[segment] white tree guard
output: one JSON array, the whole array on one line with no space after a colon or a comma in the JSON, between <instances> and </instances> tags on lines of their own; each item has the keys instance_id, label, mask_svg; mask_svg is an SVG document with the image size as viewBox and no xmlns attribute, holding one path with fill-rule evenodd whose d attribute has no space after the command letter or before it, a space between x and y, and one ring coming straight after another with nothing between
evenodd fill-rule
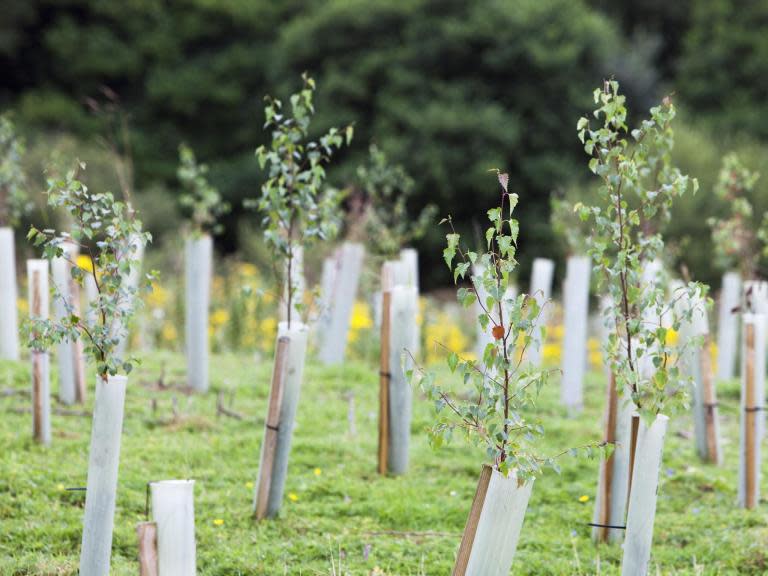
<instances>
[{"instance_id":1,"label":"white tree guard","mask_svg":"<svg viewBox=\"0 0 768 576\"><path fill-rule=\"evenodd\" d=\"M274 517L279 513L282 503L296 413L302 384L306 354L308 334L308 326L298 322L292 322L290 328L284 323L279 323L276 343L282 336L287 336L290 341L285 369L286 373L284 377L282 402L280 408L279 427L271 477L267 511L267 517ZM260 462L264 460L264 443L262 443ZM259 491L258 480L255 487L254 495L258 495Z\"/></svg>"},{"instance_id":2,"label":"white tree guard","mask_svg":"<svg viewBox=\"0 0 768 576\"><path fill-rule=\"evenodd\" d=\"M44 445L49 445L51 441L50 398L50 371L49 356L47 352L42 350L31 350L31 371L32 391L33 437ZM28 298L28 304L30 319L49 319L49 264L47 260L27 260Z\"/></svg>"},{"instance_id":3,"label":"white tree guard","mask_svg":"<svg viewBox=\"0 0 768 576\"><path fill-rule=\"evenodd\" d=\"M136 236L131 239L129 249L133 255L133 259L136 260L136 265L132 268L127 280L127 286L134 290L138 288L142 273L142 267L145 249L139 237ZM118 345L116 348L116 353L119 358L125 358L126 353L130 337L127 334L124 338L120 338ZM130 308L135 304L132 302L121 302L121 308L126 309ZM118 325L115 329L119 329Z\"/></svg>"},{"instance_id":4,"label":"white tree guard","mask_svg":"<svg viewBox=\"0 0 768 576\"><path fill-rule=\"evenodd\" d=\"M406 274L405 285L414 286L419 292L419 273L418 250L411 248L405 248L400 251L400 261L404 264Z\"/></svg>"},{"instance_id":5,"label":"white tree guard","mask_svg":"<svg viewBox=\"0 0 768 576\"><path fill-rule=\"evenodd\" d=\"M546 327L548 318L548 305L551 295L555 265L553 260L541 258L536 258L533 262L531 277L531 283L530 296L535 298L542 310L534 324L532 339L527 351L527 359L532 365L537 367L541 365L543 347L544 343L542 339L541 329Z\"/></svg>"},{"instance_id":6,"label":"white tree guard","mask_svg":"<svg viewBox=\"0 0 768 576\"><path fill-rule=\"evenodd\" d=\"M329 365L342 363L344 359L352 311L357 294L359 281L364 257L364 248L361 244L353 243L344 243L341 248L340 262L333 293L328 330L321 341L318 357L323 364Z\"/></svg>"},{"instance_id":7,"label":"white tree guard","mask_svg":"<svg viewBox=\"0 0 768 576\"><path fill-rule=\"evenodd\" d=\"M418 358L420 353L421 339L419 322L417 321L419 310L419 298L420 294L419 287L419 271L418 250L411 248L405 248L400 251L400 260L405 272L405 281L404 285L414 287L416 291L417 310L414 319L415 340L411 351L414 357Z\"/></svg>"},{"instance_id":8,"label":"white tree guard","mask_svg":"<svg viewBox=\"0 0 768 576\"><path fill-rule=\"evenodd\" d=\"M121 438L127 380L126 376L110 376L107 381L97 377L94 411L89 458L84 525L82 539L80 563L80 575L85 576L109 576L118 474Z\"/></svg>"},{"instance_id":9,"label":"white tree guard","mask_svg":"<svg viewBox=\"0 0 768 576\"><path fill-rule=\"evenodd\" d=\"M497 470L493 468L478 522L466 570L463 574L467 576L508 576L513 562L533 486L533 480L520 485L513 471L506 477Z\"/></svg>"},{"instance_id":10,"label":"white tree guard","mask_svg":"<svg viewBox=\"0 0 768 576\"><path fill-rule=\"evenodd\" d=\"M573 256L568 258L563 292L564 306L564 330L562 376L561 385L561 399L563 403L572 412L579 412L583 405L583 382L587 359L587 331L589 304L589 292L591 269L591 261L590 257Z\"/></svg>"},{"instance_id":11,"label":"white tree guard","mask_svg":"<svg viewBox=\"0 0 768 576\"><path fill-rule=\"evenodd\" d=\"M643 289L650 289L658 287L666 291L665 282L666 280L663 262L658 258L652 260L642 262L642 283ZM665 325L668 323L659 317L658 311L650 308L643 309L642 317L643 322L657 326L660 324Z\"/></svg>"},{"instance_id":12,"label":"white tree guard","mask_svg":"<svg viewBox=\"0 0 768 576\"><path fill-rule=\"evenodd\" d=\"M318 316L317 327L320 334L326 334L330 324L331 312L334 290L339 264L338 254L335 253L333 256L325 258L323 262L321 278Z\"/></svg>"},{"instance_id":13,"label":"white tree guard","mask_svg":"<svg viewBox=\"0 0 768 576\"><path fill-rule=\"evenodd\" d=\"M717 380L728 380L736 377L736 364L739 336L739 315L735 310L740 306L741 280L739 273L735 271L729 271L723 275L718 307L718 323L717 346L718 351L717 362Z\"/></svg>"},{"instance_id":14,"label":"white tree guard","mask_svg":"<svg viewBox=\"0 0 768 576\"><path fill-rule=\"evenodd\" d=\"M185 329L185 340L187 360L187 381L190 388L201 393L207 392L209 385L209 340L208 336L210 292L213 264L213 241L210 235L206 234L198 237L191 237L186 240L185 252L186 284Z\"/></svg>"},{"instance_id":15,"label":"white tree guard","mask_svg":"<svg viewBox=\"0 0 768 576\"><path fill-rule=\"evenodd\" d=\"M765 433L765 416L762 410L765 400L765 387L766 357L764 351L766 347L766 317L762 314L752 314L748 313L742 315L743 321L741 365L740 438L739 450L738 501L740 506L747 507L750 500L755 503L759 502L760 492L761 470L761 441ZM752 419L754 444L752 457L754 463L751 481L753 488L752 493L748 495L746 488L747 480L748 460L746 436L748 422L747 399L747 389L748 363L750 353L747 349L747 328L751 326L754 331L754 349L752 358L754 373L754 404L759 410L753 413Z\"/></svg>"},{"instance_id":16,"label":"white tree guard","mask_svg":"<svg viewBox=\"0 0 768 576\"><path fill-rule=\"evenodd\" d=\"M306 313L302 312L305 288L304 259L303 248L299 245L293 245L293 255L291 267L291 281L293 288L293 292L291 298L291 322L295 321L301 322ZM282 323L287 321L288 283L288 266L286 261L283 267L284 282L282 299L279 309L279 319Z\"/></svg>"},{"instance_id":17,"label":"white tree guard","mask_svg":"<svg viewBox=\"0 0 768 576\"><path fill-rule=\"evenodd\" d=\"M96 322L97 313L93 306L97 301L99 296L98 289L96 282L91 273L85 274L84 283L84 291L86 307L86 311L85 315L89 325L94 325Z\"/></svg>"},{"instance_id":18,"label":"white tree guard","mask_svg":"<svg viewBox=\"0 0 768 576\"><path fill-rule=\"evenodd\" d=\"M194 505L194 480L167 480L151 483L152 516L157 528L158 576L196 576L196 551Z\"/></svg>"},{"instance_id":19,"label":"white tree guard","mask_svg":"<svg viewBox=\"0 0 768 576\"><path fill-rule=\"evenodd\" d=\"M695 346L688 344L684 350L684 355L681 365L683 374L693 379L693 408L694 427L697 451L701 459L710 460L715 456L718 464L722 460L722 456L717 407L715 397L711 405L707 405L705 389L705 378L712 378L713 374L704 374L702 360L703 355L710 353L707 345L709 332L709 323L705 299L698 295L692 299L683 294L678 302L682 309L690 307L693 311L691 321L682 320L680 331L681 342L684 346L690 339L703 338L704 342L703 346ZM715 455L710 454L708 439L707 417L711 411L714 425L715 445ZM714 384L710 382L714 389Z\"/></svg>"},{"instance_id":20,"label":"white tree guard","mask_svg":"<svg viewBox=\"0 0 768 576\"><path fill-rule=\"evenodd\" d=\"M64 244L65 256L54 258L51 263L53 285L54 283L54 312L55 318L58 322L69 316L73 305L71 290L71 266L70 261L75 253L71 246ZM69 340L64 340L57 344L57 354L59 385L59 401L67 405L77 402L76 363L73 342Z\"/></svg>"},{"instance_id":21,"label":"white tree guard","mask_svg":"<svg viewBox=\"0 0 768 576\"><path fill-rule=\"evenodd\" d=\"M0 359L17 361L19 357L19 345L17 299L17 287L14 238L13 229L9 227L1 227L0 232Z\"/></svg>"},{"instance_id":22,"label":"white tree guard","mask_svg":"<svg viewBox=\"0 0 768 576\"><path fill-rule=\"evenodd\" d=\"M416 324L416 316L418 308L418 294L415 286L395 286L391 289L389 365L389 424L388 469L391 474L403 474L408 470L409 454L409 445L412 411L412 389L406 378L404 370L412 368L411 354L413 354L417 339Z\"/></svg>"},{"instance_id":23,"label":"white tree guard","mask_svg":"<svg viewBox=\"0 0 768 576\"><path fill-rule=\"evenodd\" d=\"M639 424L627 518L627 525L622 564L622 576L647 576L649 568L660 473L664 441L669 418L664 415L658 415L650 427L641 419Z\"/></svg>"}]
</instances>

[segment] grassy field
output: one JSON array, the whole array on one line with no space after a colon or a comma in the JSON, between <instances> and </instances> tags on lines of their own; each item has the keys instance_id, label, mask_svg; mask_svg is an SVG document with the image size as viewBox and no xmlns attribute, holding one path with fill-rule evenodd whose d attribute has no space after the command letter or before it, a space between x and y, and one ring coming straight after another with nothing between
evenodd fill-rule
<instances>
[{"instance_id":1,"label":"grassy field","mask_svg":"<svg viewBox=\"0 0 768 576\"><path fill-rule=\"evenodd\" d=\"M249 514L266 409L270 363L243 356L215 356L212 360L212 387L235 395L230 407L246 416L244 420L216 416L216 394L188 397L178 388L157 389L153 385L165 365L167 383L183 382L183 358L154 352L131 377L126 408L112 563L112 575L137 574L135 524L144 519L146 482L159 479L194 478L199 574L212 575L350 574L449 575L475 486L483 456L460 444L433 453L423 432L431 410L417 395L414 406L410 474L394 479L376 475L377 369L359 364L327 369L312 363L305 374L282 518L256 524ZM768 526L765 507L748 513L736 508L738 386L735 382L719 387L726 455L722 469L700 463L694 453L689 416L672 421L665 450L655 531L653 563L657 574L768 574ZM28 405L25 396L0 397L0 574L76 574L85 493L64 490L85 485L90 418L76 416L53 416L54 442L47 450L30 442L31 415L15 411ZM550 472L536 482L512 574L620 574L621 548L592 545L586 524L591 519L598 469L597 461L563 458L561 476ZM600 373L590 374L584 415L570 419L558 405L557 381L543 393L541 407L547 432L547 449L553 452L600 438L604 384ZM0 364L0 388L26 388L28 375L27 364ZM173 420L173 397L177 398L178 419Z\"/></svg>"}]
</instances>

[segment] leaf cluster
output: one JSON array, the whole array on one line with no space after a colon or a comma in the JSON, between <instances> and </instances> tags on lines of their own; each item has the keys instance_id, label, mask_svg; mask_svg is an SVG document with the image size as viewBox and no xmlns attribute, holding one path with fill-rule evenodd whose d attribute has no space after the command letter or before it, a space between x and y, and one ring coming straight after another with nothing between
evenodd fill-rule
<instances>
[{"instance_id":1,"label":"leaf cluster","mask_svg":"<svg viewBox=\"0 0 768 576\"><path fill-rule=\"evenodd\" d=\"M754 220L754 208L749 198L759 177L758 173L752 171L744 165L735 153L724 156L714 191L715 195L726 204L730 212L722 218L710 217L707 222L711 228L716 260L719 267L726 270L738 267L744 279L750 279L755 277L760 255L759 243L764 241L760 230L756 233L757 224Z\"/></svg>"},{"instance_id":2,"label":"leaf cluster","mask_svg":"<svg viewBox=\"0 0 768 576\"><path fill-rule=\"evenodd\" d=\"M516 254L519 225L512 215L519 197L507 189L508 179L506 174L498 174L501 190L500 206L487 211L489 225L485 233L485 251L476 252L464 248L450 218L443 221L451 227L443 257L456 281L469 280L469 285L458 288L458 299L462 306L478 310L476 320L480 330L492 332L493 339L486 347L480 360L462 358L454 351L446 348L448 368L459 377L459 387L439 381L436 374L416 368L411 374L413 381L418 383L434 406L435 422L428 431L432 445L438 447L447 442L459 431L468 442L484 446L488 456L503 474L515 469L519 479L535 477L547 466L557 469L556 456L549 457L541 455L537 446L544 429L534 416L538 394L548 380L550 372L538 369L525 360L525 351L533 340L533 332L537 329L541 307L535 298L525 294L513 296L510 289L512 274L517 266Z\"/></svg>"},{"instance_id":3,"label":"leaf cluster","mask_svg":"<svg viewBox=\"0 0 768 576\"><path fill-rule=\"evenodd\" d=\"M589 240L589 252L599 273L600 286L610 295L611 303L605 310L605 322L610 331L606 351L619 393L628 395L643 417L650 421L659 413L671 413L685 405L688 380L682 375L678 365L684 347L701 344L691 340L672 346L669 329L679 330L683 321L690 321L693 311L690 304L705 296L708 287L692 282L677 290L669 301L665 279L645 271L663 255L664 241L658 230L668 218L674 200L689 192L696 193L697 182L674 167L670 158L675 137L671 125L676 110L669 98L650 110L650 116L635 129L628 129L625 97L619 93L619 83L611 79L594 92L596 127L590 118L582 117L577 124L578 136L589 158L589 168L599 178L598 203L591 206L577 204L576 209L582 219L593 224L593 233Z\"/></svg>"},{"instance_id":4,"label":"leaf cluster","mask_svg":"<svg viewBox=\"0 0 768 576\"><path fill-rule=\"evenodd\" d=\"M290 110L286 111L281 100L267 97L265 129L271 129L271 144L256 149L256 156L262 170L266 169L268 178L262 187L257 206L264 214L263 224L266 244L278 260L286 260L289 277L294 256L294 244L299 238L304 249L314 241L332 239L339 231L341 194L337 190L324 187L326 176L325 166L342 146L350 144L354 128L350 125L343 130L333 127L315 141L309 138L310 123L315 112L313 97L316 86L313 79L303 74L303 89L290 96ZM293 283L289 278L289 293L287 309L291 310Z\"/></svg>"},{"instance_id":5,"label":"leaf cluster","mask_svg":"<svg viewBox=\"0 0 768 576\"><path fill-rule=\"evenodd\" d=\"M78 171L86 168L80 162L77 167L69 171L62 177L52 177L48 180L47 197L49 207L66 211L72 218L71 232L31 228L27 237L35 247L41 248L46 259L65 258L68 262L73 280L82 287L87 280L95 284L98 294L85 314L80 314L76 306L60 294L55 294L65 302L67 316L56 320L33 318L25 326L29 346L34 349L46 349L62 341L83 338L85 352L95 362L98 374L103 377L123 371L129 374L135 359L121 359L117 353L119 341L127 337L128 324L140 300L136 297L139 290L150 291L154 274L147 274L138 288L126 280L139 267L138 251L151 240L150 234L142 230L142 225L125 203L116 200L110 192L93 192L78 179ZM88 268L80 267L68 249L71 245L89 255L92 263Z\"/></svg>"},{"instance_id":6,"label":"leaf cluster","mask_svg":"<svg viewBox=\"0 0 768 576\"><path fill-rule=\"evenodd\" d=\"M229 212L230 208L229 204L222 201L221 195L217 189L210 184L207 178L208 168L207 164L198 164L193 149L182 143L179 147L179 166L177 170L177 176L185 191L179 198L180 204L191 211L191 219L193 234L199 237L206 232L221 233L221 226L218 220L221 216Z\"/></svg>"},{"instance_id":7,"label":"leaf cluster","mask_svg":"<svg viewBox=\"0 0 768 576\"><path fill-rule=\"evenodd\" d=\"M388 258L395 257L403 247L425 235L437 212L436 206L429 204L417 215L410 213L409 204L415 191L415 182L402 165L389 163L387 156L377 145L370 144L368 161L357 168L356 175L356 187L362 195L363 211L362 217L365 235L369 240L372 253Z\"/></svg>"}]
</instances>

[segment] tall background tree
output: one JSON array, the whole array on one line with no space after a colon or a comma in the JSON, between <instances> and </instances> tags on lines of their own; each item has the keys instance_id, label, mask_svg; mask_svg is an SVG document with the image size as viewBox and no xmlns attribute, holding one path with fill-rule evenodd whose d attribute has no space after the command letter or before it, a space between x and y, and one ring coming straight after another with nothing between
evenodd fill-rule
<instances>
[{"instance_id":1,"label":"tall background tree","mask_svg":"<svg viewBox=\"0 0 768 576\"><path fill-rule=\"evenodd\" d=\"M340 187L349 183L372 141L413 176L416 186L411 202L414 212L431 202L469 224L462 232L469 239L495 198L479 185L488 169L501 168L510 173L510 189L522 195L523 245L536 246L538 256L558 254L548 226L550 192L587 179L570 126L590 107L583 94L605 77L617 77L640 108L673 91L681 108L678 164L700 178L703 190L712 189L720 157L732 147L749 148L756 162L768 158L762 140L767 136L765 43L761 41L768 8L742 0L689 0L679 3L613 3L602 0L307 0L209 0L104 2L97 0L7 0L0 25L0 65L5 73L0 91L0 109L14 108L33 156L63 132L83 144L104 133L106 119L92 113L87 103L106 86L119 96L129 123L138 203L155 203L145 214L166 214L176 203L169 196L180 192L174 180L177 144L186 140L211 166L211 181L235 209L225 220L222 245L230 251L247 244L242 235L240 202L260 187L263 177L253 156L255 146L265 142L261 114L263 93L286 96L298 74L308 70L319 82L316 135L339 122L354 121L358 135L353 146L341 154L329 180ZM702 218L694 217L702 201L685 199L672 240L709 235ZM709 125L718 128L718 139L705 163L692 153L698 140L710 140ZM691 254L702 280L713 278L705 246ZM423 260L427 287L440 281L439 262ZM419 241L426 254L434 254L443 240L434 232ZM526 275L533 252L521 255L521 274ZM746 132L748 140L729 138L738 131Z\"/></svg>"}]
</instances>

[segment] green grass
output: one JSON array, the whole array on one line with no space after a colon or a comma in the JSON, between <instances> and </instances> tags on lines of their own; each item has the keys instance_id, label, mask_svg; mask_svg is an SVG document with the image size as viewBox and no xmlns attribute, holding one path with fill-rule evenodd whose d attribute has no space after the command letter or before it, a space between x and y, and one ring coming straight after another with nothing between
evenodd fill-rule
<instances>
[{"instance_id":1,"label":"green grass","mask_svg":"<svg viewBox=\"0 0 768 576\"><path fill-rule=\"evenodd\" d=\"M429 419L429 407L419 397L415 399L410 472L405 477L385 478L376 475L377 401L377 369L358 363L334 369L308 365L298 416L286 492L297 495L296 501L286 500L281 518L256 524L250 514L268 391L270 365L244 356L217 356L212 359L212 383L215 388L235 391L234 409L249 417L243 421L216 416L216 394L188 397L178 390L153 390L141 383L156 379L164 363L171 381L183 380L183 360L178 356L156 352L130 377L124 429L112 561L112 575L137 574L135 525L144 518L146 481L194 477L199 574L212 575L330 575L334 564L337 574L449 575L474 490L483 455L458 443L437 453L430 450L423 430ZM768 570L768 531L764 505L749 513L736 508L738 385L732 382L719 390L726 456L722 469L700 463L695 455L693 441L678 434L693 429L688 415L671 422L664 457L653 549L654 572L662 574L765 574ZM53 416L54 441L48 450L32 444L30 416L12 411L29 405L25 396L0 397L0 574L76 574L85 494L62 489L85 485L91 419L73 416ZM586 524L591 518L599 463L565 457L560 476L550 472L536 482L512 574L620 574L621 549L617 547L592 545ZM541 407L547 431L547 449L553 452L600 438L604 384L600 373L589 377L584 415L572 420L558 404L557 381L543 394ZM27 386L27 364L0 364L0 388ZM349 434L348 394L354 393L357 435ZM174 425L157 421L171 418L172 396L177 396L182 419Z\"/></svg>"}]
</instances>

